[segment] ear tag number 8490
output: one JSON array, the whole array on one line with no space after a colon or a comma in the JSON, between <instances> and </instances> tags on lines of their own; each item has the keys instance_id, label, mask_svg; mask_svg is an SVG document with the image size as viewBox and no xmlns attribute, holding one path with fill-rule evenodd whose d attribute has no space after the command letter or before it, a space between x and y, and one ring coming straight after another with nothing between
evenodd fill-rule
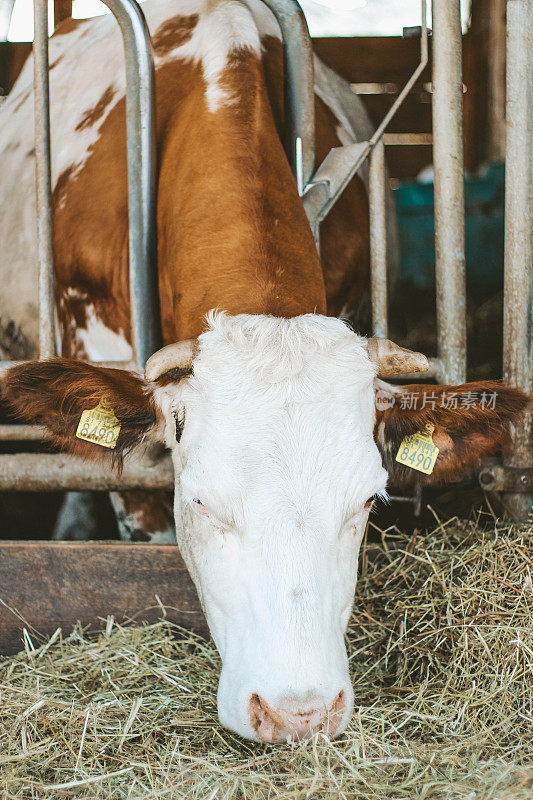
<instances>
[{"instance_id":1,"label":"ear tag number 8490","mask_svg":"<svg viewBox=\"0 0 533 800\"><path fill-rule=\"evenodd\" d=\"M83 440L108 448L114 449L116 446L121 426L112 409L108 407L101 401L95 408L83 411L76 432L76 437Z\"/></svg>"},{"instance_id":2,"label":"ear tag number 8490","mask_svg":"<svg viewBox=\"0 0 533 800\"><path fill-rule=\"evenodd\" d=\"M434 430L434 425L431 423L427 423L424 430L405 437L402 441L395 460L399 463L428 475L432 473L439 453L439 449L434 443L432 437Z\"/></svg>"}]
</instances>

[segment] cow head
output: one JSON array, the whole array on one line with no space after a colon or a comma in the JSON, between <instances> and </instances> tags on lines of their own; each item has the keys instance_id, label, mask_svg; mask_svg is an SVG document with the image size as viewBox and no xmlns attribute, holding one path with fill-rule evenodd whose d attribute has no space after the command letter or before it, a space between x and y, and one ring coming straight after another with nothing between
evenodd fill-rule
<instances>
[{"instance_id":1,"label":"cow head","mask_svg":"<svg viewBox=\"0 0 533 800\"><path fill-rule=\"evenodd\" d=\"M148 361L145 381L131 374L60 359L17 366L8 371L4 384L4 397L23 418L44 424L56 446L89 457L123 456L146 438L162 440L171 452L175 467L175 516L178 543L193 578L223 664L218 693L220 722L246 737L266 741L281 741L322 728L333 734L343 731L351 715L352 695L344 639L355 590L359 549L374 498L385 493L388 474L406 484L414 471L394 460L403 438L431 423L434 442L440 450L432 475L416 474L427 483L460 478L505 441L508 424L524 409L528 398L518 391L494 382L452 387L423 386L391 387L376 376L425 369L425 358L386 343L363 339L338 320L317 315L285 319L255 315L227 316L211 316L209 329L198 341L168 346ZM81 412L102 402L111 408L122 425L115 451L75 438ZM461 395L478 400L466 406ZM443 402L454 394L459 402ZM376 386L382 399L376 407Z\"/></svg>"}]
</instances>

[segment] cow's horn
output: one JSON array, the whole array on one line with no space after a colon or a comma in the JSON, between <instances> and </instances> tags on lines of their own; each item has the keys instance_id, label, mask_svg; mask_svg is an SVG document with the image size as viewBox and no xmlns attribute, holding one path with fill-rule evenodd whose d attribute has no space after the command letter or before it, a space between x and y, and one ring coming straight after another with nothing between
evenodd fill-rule
<instances>
[{"instance_id":1,"label":"cow's horn","mask_svg":"<svg viewBox=\"0 0 533 800\"><path fill-rule=\"evenodd\" d=\"M421 353L402 348L390 340L383 338L370 338L367 342L367 351L371 361L377 365L377 375L380 377L391 377L407 373L416 372L423 372L429 370L429 363L427 357Z\"/></svg>"},{"instance_id":2,"label":"cow's horn","mask_svg":"<svg viewBox=\"0 0 533 800\"><path fill-rule=\"evenodd\" d=\"M152 355L148 360L145 367L145 377L147 381L155 381L164 374L172 370L178 370L184 374L191 371L192 367L192 363L198 351L198 343L197 339L191 339L167 345Z\"/></svg>"}]
</instances>

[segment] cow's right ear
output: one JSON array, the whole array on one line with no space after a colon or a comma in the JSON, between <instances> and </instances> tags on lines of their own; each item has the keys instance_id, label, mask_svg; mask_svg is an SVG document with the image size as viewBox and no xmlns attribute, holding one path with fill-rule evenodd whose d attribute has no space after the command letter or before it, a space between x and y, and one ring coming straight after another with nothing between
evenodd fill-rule
<instances>
[{"instance_id":1,"label":"cow's right ear","mask_svg":"<svg viewBox=\"0 0 533 800\"><path fill-rule=\"evenodd\" d=\"M79 361L58 358L40 362L27 362L12 367L5 372L1 381L1 398L17 418L25 422L44 426L47 439L60 450L93 460L108 460L120 466L125 455L156 432L158 421L156 407L149 385L135 374L121 370L99 367Z\"/></svg>"}]
</instances>

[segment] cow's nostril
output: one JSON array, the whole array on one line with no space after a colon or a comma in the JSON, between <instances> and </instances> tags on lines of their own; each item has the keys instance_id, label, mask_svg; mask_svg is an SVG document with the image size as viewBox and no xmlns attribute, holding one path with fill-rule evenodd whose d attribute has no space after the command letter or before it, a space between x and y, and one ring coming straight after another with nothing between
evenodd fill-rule
<instances>
[{"instance_id":1,"label":"cow's nostril","mask_svg":"<svg viewBox=\"0 0 533 800\"><path fill-rule=\"evenodd\" d=\"M273 709L257 694L253 694L250 700L249 707L249 713L252 726L259 738L266 742L271 742L282 741L281 735L285 725L282 715Z\"/></svg>"},{"instance_id":2,"label":"cow's nostril","mask_svg":"<svg viewBox=\"0 0 533 800\"><path fill-rule=\"evenodd\" d=\"M252 726L258 737L263 741L272 743L289 741L296 738L307 738L317 731L321 730L332 735L338 727L344 714L346 703L344 691L340 691L328 710L324 707L301 711L296 702L284 704L283 708L274 709L259 695L254 693L249 702L249 715Z\"/></svg>"},{"instance_id":3,"label":"cow's nostril","mask_svg":"<svg viewBox=\"0 0 533 800\"><path fill-rule=\"evenodd\" d=\"M346 698L344 690L341 690L328 710L325 723L324 729L327 733L332 734L337 730L343 718L346 707Z\"/></svg>"}]
</instances>

